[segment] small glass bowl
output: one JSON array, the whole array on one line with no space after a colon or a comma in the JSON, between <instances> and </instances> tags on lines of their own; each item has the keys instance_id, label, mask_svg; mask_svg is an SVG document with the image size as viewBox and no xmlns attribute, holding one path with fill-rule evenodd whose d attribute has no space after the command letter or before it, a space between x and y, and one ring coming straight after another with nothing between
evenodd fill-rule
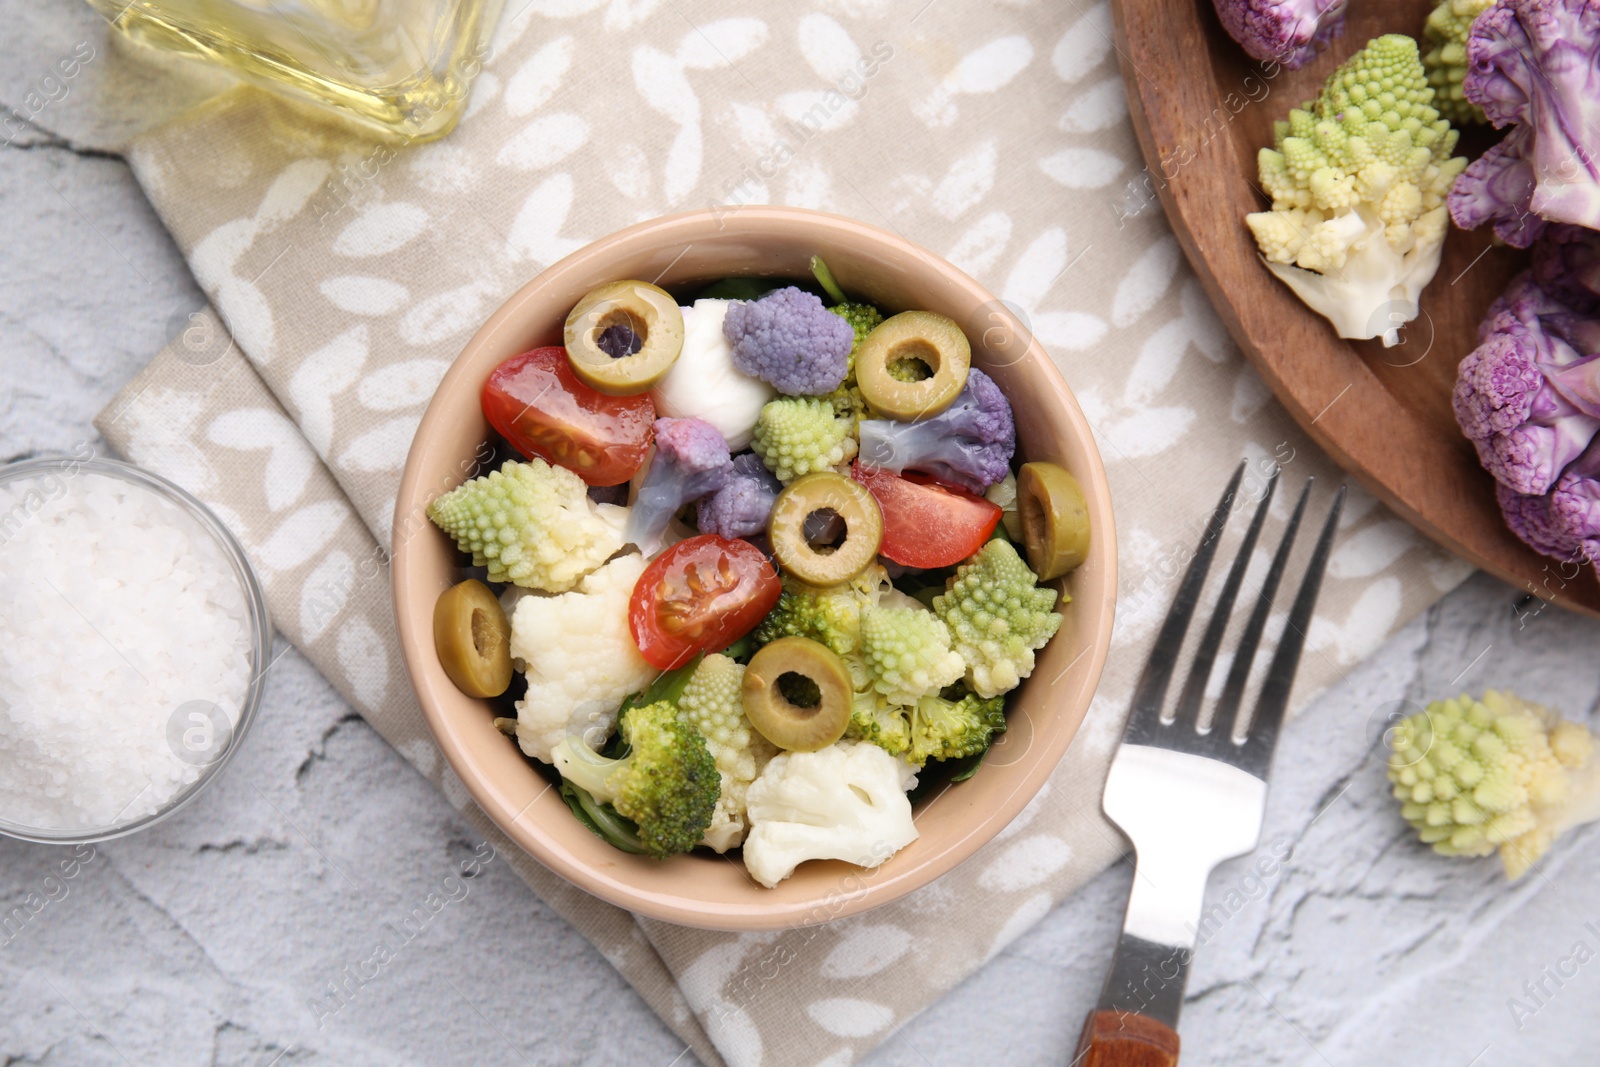
<instances>
[{"instance_id":1,"label":"small glass bowl","mask_svg":"<svg viewBox=\"0 0 1600 1067\"><path fill-rule=\"evenodd\" d=\"M220 772L236 753L254 720L263 694L266 672L271 663L272 627L261 586L239 542L207 506L173 482L133 465L116 460L63 457L38 457L0 466L0 485L22 479L53 474L67 478L88 473L116 479L155 493L192 517L213 539L234 571L249 617L251 675L224 750L203 765L197 779L172 796L158 811L128 821L71 830L43 828L12 823L0 811L0 835L38 843L71 844L98 842L130 834L160 822L193 800ZM6 531L0 530L0 553L5 552Z\"/></svg>"}]
</instances>

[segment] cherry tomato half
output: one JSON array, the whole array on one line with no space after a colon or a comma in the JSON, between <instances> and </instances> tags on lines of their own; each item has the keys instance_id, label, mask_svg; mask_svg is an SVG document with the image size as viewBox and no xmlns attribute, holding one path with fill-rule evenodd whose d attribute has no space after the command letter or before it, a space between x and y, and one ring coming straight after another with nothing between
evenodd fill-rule
<instances>
[{"instance_id":1,"label":"cherry tomato half","mask_svg":"<svg viewBox=\"0 0 1600 1067\"><path fill-rule=\"evenodd\" d=\"M628 482L641 466L651 441L655 410L648 395L608 397L580 381L573 372L563 346L537 348L504 361L491 374L482 391L481 404L490 424L520 452L569 468L589 485L609 486Z\"/></svg>"},{"instance_id":2,"label":"cherry tomato half","mask_svg":"<svg viewBox=\"0 0 1600 1067\"><path fill-rule=\"evenodd\" d=\"M989 538L1002 516L1002 508L986 499L963 490L946 487L917 476L903 476L857 463L852 470L852 477L866 487L878 503L883 516L883 531L879 554L908 568L931 569L955 565L978 551Z\"/></svg>"},{"instance_id":3,"label":"cherry tomato half","mask_svg":"<svg viewBox=\"0 0 1600 1067\"><path fill-rule=\"evenodd\" d=\"M724 650L755 627L778 602L782 585L774 568L763 553L748 541L727 539L712 533L683 540L665 551L644 570L631 596L629 621L632 635L645 661L663 671L687 665L698 653Z\"/></svg>"}]
</instances>

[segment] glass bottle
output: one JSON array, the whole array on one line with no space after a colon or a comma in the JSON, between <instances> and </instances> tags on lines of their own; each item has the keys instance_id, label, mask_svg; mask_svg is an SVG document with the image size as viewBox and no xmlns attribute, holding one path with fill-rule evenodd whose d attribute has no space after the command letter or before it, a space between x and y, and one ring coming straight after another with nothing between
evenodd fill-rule
<instances>
[{"instance_id":1,"label":"glass bottle","mask_svg":"<svg viewBox=\"0 0 1600 1067\"><path fill-rule=\"evenodd\" d=\"M446 135L460 117L504 0L87 0L116 27L140 43L188 54L224 65L251 81L326 105L372 129L405 140L427 140Z\"/></svg>"}]
</instances>

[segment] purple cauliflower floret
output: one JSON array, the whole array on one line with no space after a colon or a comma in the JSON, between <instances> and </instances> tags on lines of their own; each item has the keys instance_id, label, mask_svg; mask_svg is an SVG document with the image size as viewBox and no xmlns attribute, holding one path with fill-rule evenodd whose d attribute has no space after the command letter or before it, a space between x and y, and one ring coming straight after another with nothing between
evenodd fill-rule
<instances>
[{"instance_id":1,"label":"purple cauliflower floret","mask_svg":"<svg viewBox=\"0 0 1600 1067\"><path fill-rule=\"evenodd\" d=\"M1520 494L1503 485L1497 487L1497 497L1508 526L1516 535L1541 554L1564 560L1586 561L1600 566L1600 438L1584 454L1568 466L1549 493L1541 495Z\"/></svg>"},{"instance_id":2,"label":"purple cauliflower floret","mask_svg":"<svg viewBox=\"0 0 1600 1067\"><path fill-rule=\"evenodd\" d=\"M742 373L765 381L784 394L794 396L820 396L836 390L847 376L855 334L850 322L826 309L819 297L792 286L773 291L754 301L733 303L728 309L723 332L732 346L732 363Z\"/></svg>"},{"instance_id":3,"label":"purple cauliflower floret","mask_svg":"<svg viewBox=\"0 0 1600 1067\"><path fill-rule=\"evenodd\" d=\"M1214 0L1218 16L1228 34L1253 58L1264 61L1274 61L1289 69L1299 69L1331 40L1343 34L1346 0Z\"/></svg>"},{"instance_id":4,"label":"purple cauliflower floret","mask_svg":"<svg viewBox=\"0 0 1600 1067\"><path fill-rule=\"evenodd\" d=\"M1600 358L1571 340L1596 327L1596 321L1557 301L1524 271L1493 306L1480 330L1480 345L1460 362L1452 400L1456 417L1465 435L1472 441L1484 466L1507 488L1521 494L1539 495L1548 492L1568 465L1585 452L1600 430Z\"/></svg>"},{"instance_id":5,"label":"purple cauliflower floret","mask_svg":"<svg viewBox=\"0 0 1600 1067\"><path fill-rule=\"evenodd\" d=\"M859 423L861 463L899 473L907 469L923 472L936 480L980 494L1006 477L1015 448L1015 429L1011 408L1002 391L987 374L975 368L970 370L963 390L949 407L931 418L910 422L870 418Z\"/></svg>"},{"instance_id":6,"label":"purple cauliflower floret","mask_svg":"<svg viewBox=\"0 0 1600 1067\"><path fill-rule=\"evenodd\" d=\"M1600 233L1584 227L1563 224L1550 226L1543 239L1534 246L1531 269L1533 281L1553 298L1578 311L1589 313L1600 311ZM1583 351L1600 351L1600 345L1589 347L1577 345Z\"/></svg>"},{"instance_id":7,"label":"purple cauliflower floret","mask_svg":"<svg viewBox=\"0 0 1600 1067\"><path fill-rule=\"evenodd\" d=\"M783 486L765 466L760 456L753 453L743 453L732 459L730 476L723 486L710 495L701 498L698 505L697 524L701 533L715 533L730 539L753 537L766 529L771 510Z\"/></svg>"},{"instance_id":8,"label":"purple cauliflower floret","mask_svg":"<svg viewBox=\"0 0 1600 1067\"><path fill-rule=\"evenodd\" d=\"M1474 229L1486 223L1492 223L1496 236L1512 247L1526 248L1543 234L1549 224L1530 207L1537 183L1532 161L1525 154L1531 140L1527 127L1516 127L1504 138L1467 166L1451 188L1447 201L1452 220L1462 229Z\"/></svg>"},{"instance_id":9,"label":"purple cauliflower floret","mask_svg":"<svg viewBox=\"0 0 1600 1067\"><path fill-rule=\"evenodd\" d=\"M647 557L655 554L674 515L685 505L721 488L730 477L731 467L729 449L720 431L706 421L696 418L663 418L654 422L654 454L628 515L624 540L637 546Z\"/></svg>"},{"instance_id":10,"label":"purple cauliflower floret","mask_svg":"<svg viewBox=\"0 0 1600 1067\"><path fill-rule=\"evenodd\" d=\"M1528 207L1545 220L1600 228L1600 0L1499 0L1474 21L1467 43L1468 69L1462 86L1466 99L1482 108L1495 128L1515 123L1523 127L1525 143L1515 149L1529 160L1534 183Z\"/></svg>"}]
</instances>

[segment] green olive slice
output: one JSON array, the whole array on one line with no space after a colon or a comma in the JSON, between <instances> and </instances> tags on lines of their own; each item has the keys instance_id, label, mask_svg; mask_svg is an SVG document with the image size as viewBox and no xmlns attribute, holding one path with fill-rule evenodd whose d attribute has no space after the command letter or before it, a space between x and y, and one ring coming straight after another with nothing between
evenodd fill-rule
<instances>
[{"instance_id":1,"label":"green olive slice","mask_svg":"<svg viewBox=\"0 0 1600 1067\"><path fill-rule=\"evenodd\" d=\"M505 614L493 593L479 580L466 580L445 591L436 601L433 620L436 649L442 666L454 684L468 696L486 698L499 696L507 690L511 682L510 629Z\"/></svg>"},{"instance_id":2,"label":"green olive slice","mask_svg":"<svg viewBox=\"0 0 1600 1067\"><path fill-rule=\"evenodd\" d=\"M682 315L675 298L657 286L640 281L626 280L605 284L587 293L571 311L565 322L564 341L573 372L590 387L608 395L634 395L651 389L669 372L681 352L685 333Z\"/></svg>"},{"instance_id":3,"label":"green olive slice","mask_svg":"<svg viewBox=\"0 0 1600 1067\"><path fill-rule=\"evenodd\" d=\"M873 495L860 483L831 471L819 471L802 476L791 483L778 495L769 518L768 535L780 568L797 579L812 586L838 585L852 580L875 561L882 538L883 526L882 513ZM843 521L844 539L835 545L815 545L807 535L808 518L827 518L830 512Z\"/></svg>"},{"instance_id":4,"label":"green olive slice","mask_svg":"<svg viewBox=\"0 0 1600 1067\"><path fill-rule=\"evenodd\" d=\"M1023 465L1017 476L1017 503L1029 565L1041 581L1060 577L1083 563L1090 549L1091 529L1085 497L1076 479L1062 467L1049 462L1031 462Z\"/></svg>"},{"instance_id":5,"label":"green olive slice","mask_svg":"<svg viewBox=\"0 0 1600 1067\"><path fill-rule=\"evenodd\" d=\"M805 637L785 637L767 644L755 653L743 675L742 692L744 710L753 727L775 746L792 751L816 751L841 738L850 720L853 692L849 671L840 657L824 645Z\"/></svg>"},{"instance_id":6,"label":"green olive slice","mask_svg":"<svg viewBox=\"0 0 1600 1067\"><path fill-rule=\"evenodd\" d=\"M866 403L885 417L906 421L935 416L953 403L965 385L971 362L970 342L954 319L927 311L907 311L892 316L873 329L861 343L856 360L857 384Z\"/></svg>"}]
</instances>

